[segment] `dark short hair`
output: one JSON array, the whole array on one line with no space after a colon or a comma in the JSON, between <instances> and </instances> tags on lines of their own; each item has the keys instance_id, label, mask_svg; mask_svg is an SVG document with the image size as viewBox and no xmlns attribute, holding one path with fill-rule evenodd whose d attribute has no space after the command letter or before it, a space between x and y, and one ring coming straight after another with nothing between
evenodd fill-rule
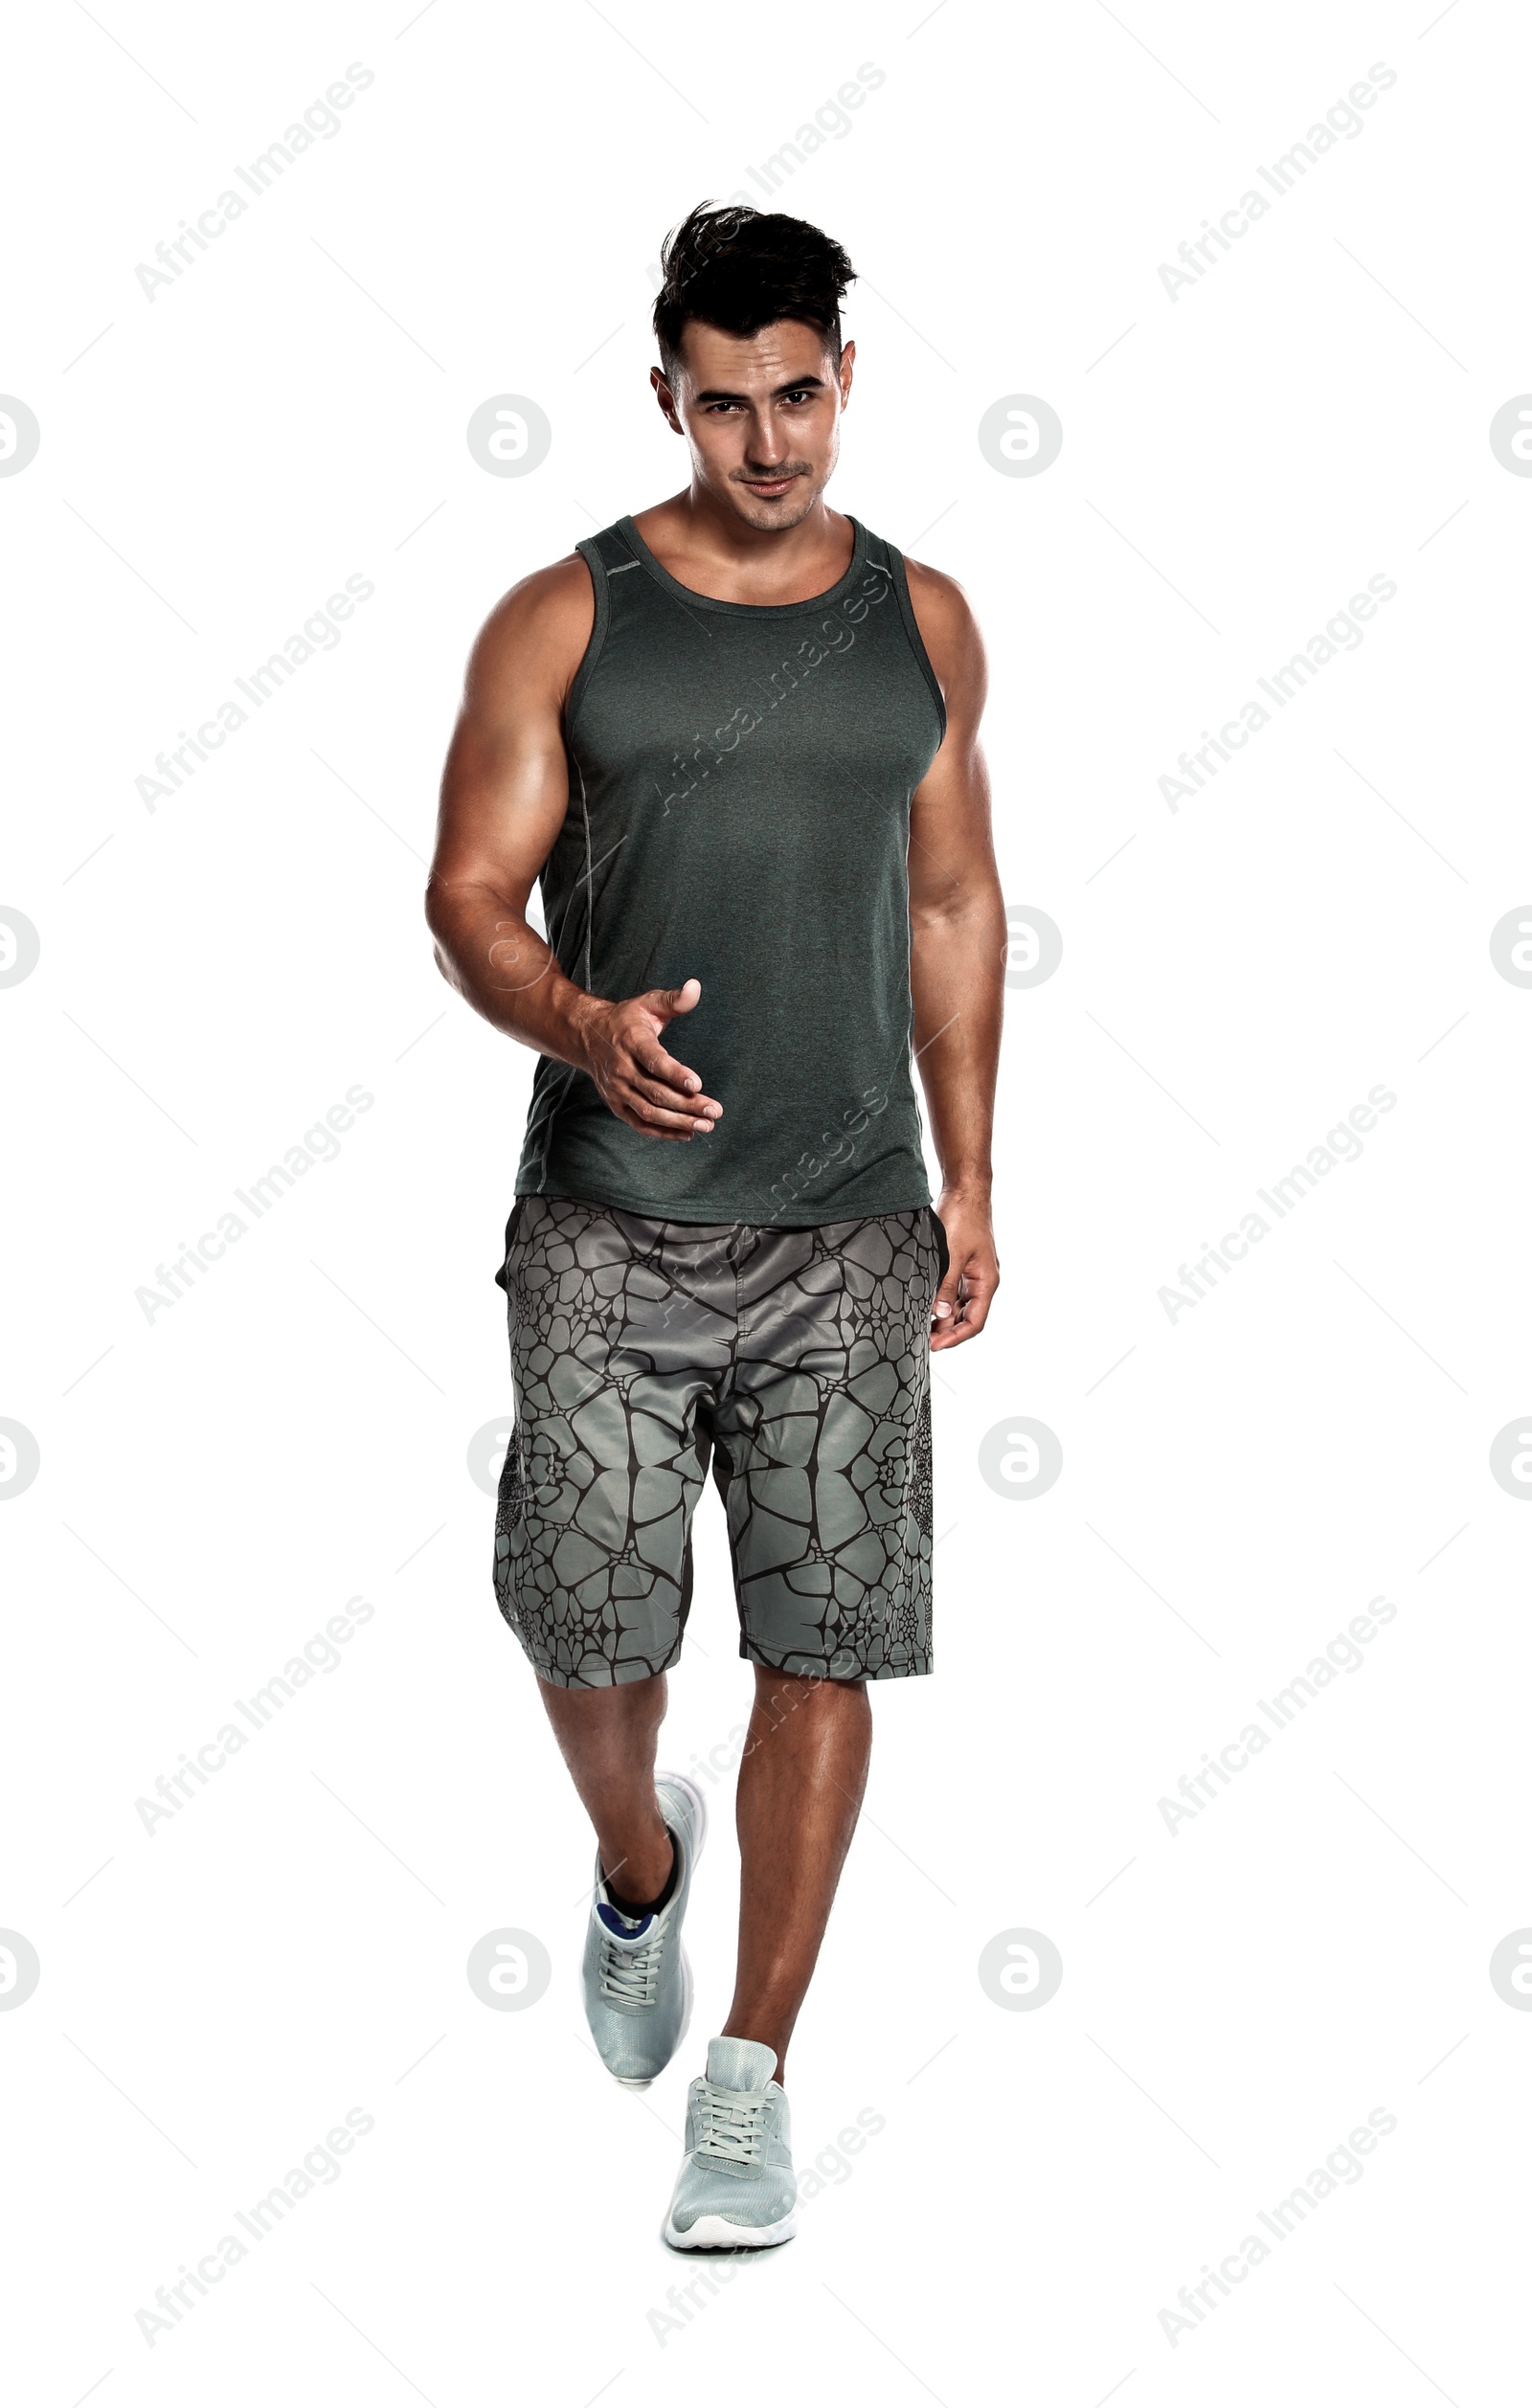
<instances>
[{"instance_id":1,"label":"dark short hair","mask_svg":"<svg viewBox=\"0 0 1532 2408\"><path fill-rule=\"evenodd\" d=\"M660 256L665 281L653 306L653 326L665 371L669 375L679 356L684 326L696 320L729 333L747 337L782 319L799 319L822 330L838 367L842 349L840 303L855 273L845 250L813 224L783 214L763 214L749 206L700 203L666 237Z\"/></svg>"}]
</instances>

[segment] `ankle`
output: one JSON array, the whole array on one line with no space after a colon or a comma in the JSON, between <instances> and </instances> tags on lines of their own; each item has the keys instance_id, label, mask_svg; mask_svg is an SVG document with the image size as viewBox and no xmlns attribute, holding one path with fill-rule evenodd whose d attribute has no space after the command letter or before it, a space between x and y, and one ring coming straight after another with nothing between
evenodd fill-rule
<instances>
[{"instance_id":1,"label":"ankle","mask_svg":"<svg viewBox=\"0 0 1532 2408\"><path fill-rule=\"evenodd\" d=\"M649 1909L664 1895L679 1866L679 1855L668 1827L661 1820L657 1837L645 1834L643 1840L631 1846L627 1854L615 1853L609 1868L606 1850L599 1850L603 1882L610 1898L623 1909Z\"/></svg>"},{"instance_id":2,"label":"ankle","mask_svg":"<svg viewBox=\"0 0 1532 2408\"><path fill-rule=\"evenodd\" d=\"M732 2013L722 2027L719 2037L752 2040L771 2048L777 2061L771 2080L785 2089L785 2061L789 2036L774 2029L769 2018L758 2016L739 2017Z\"/></svg>"}]
</instances>

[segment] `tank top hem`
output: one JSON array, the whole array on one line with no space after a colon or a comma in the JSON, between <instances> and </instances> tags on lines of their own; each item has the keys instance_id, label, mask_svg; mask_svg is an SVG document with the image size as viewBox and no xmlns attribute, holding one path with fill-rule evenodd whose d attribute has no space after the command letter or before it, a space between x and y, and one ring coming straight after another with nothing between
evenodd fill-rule
<instances>
[{"instance_id":1,"label":"tank top hem","mask_svg":"<svg viewBox=\"0 0 1532 2408\"><path fill-rule=\"evenodd\" d=\"M848 1207L846 1198L828 1198L816 1206L801 1199L788 1214L760 1219L758 1196L747 1205L726 1196L710 1196L706 1212L699 1202L693 1206L666 1201L663 1206L655 1199L617 1194L599 1184L585 1182L576 1190L552 1181L539 1185L517 1183L515 1197L536 1195L630 1212L648 1219L689 1226L739 1226L778 1228L815 1227L932 1208L934 1200L927 1181L922 1179L918 1195L904 1184L858 1200Z\"/></svg>"}]
</instances>

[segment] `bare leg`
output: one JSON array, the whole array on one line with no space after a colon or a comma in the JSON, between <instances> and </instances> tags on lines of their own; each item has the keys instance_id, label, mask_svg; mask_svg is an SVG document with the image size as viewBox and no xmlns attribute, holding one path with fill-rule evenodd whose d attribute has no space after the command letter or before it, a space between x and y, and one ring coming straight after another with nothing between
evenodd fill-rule
<instances>
[{"instance_id":1,"label":"bare leg","mask_svg":"<svg viewBox=\"0 0 1532 2408\"><path fill-rule=\"evenodd\" d=\"M871 1741L871 1713L864 1683L800 1679L756 1667L755 1698L737 1786L736 1817L742 1862L738 1965L734 1996L723 2034L764 2042L777 2053L777 2080L782 2081L787 2047L817 1960L842 1866L856 1825L866 1782Z\"/></svg>"},{"instance_id":2,"label":"bare leg","mask_svg":"<svg viewBox=\"0 0 1532 2408\"><path fill-rule=\"evenodd\" d=\"M660 1895L668 1877L673 1857L670 1839L656 1800L654 1779L657 1736L666 1706L666 1682L664 1675L601 1689L571 1689L539 1680L539 1688L564 1760L596 1830L603 1874L620 1897L640 1904Z\"/></svg>"}]
</instances>

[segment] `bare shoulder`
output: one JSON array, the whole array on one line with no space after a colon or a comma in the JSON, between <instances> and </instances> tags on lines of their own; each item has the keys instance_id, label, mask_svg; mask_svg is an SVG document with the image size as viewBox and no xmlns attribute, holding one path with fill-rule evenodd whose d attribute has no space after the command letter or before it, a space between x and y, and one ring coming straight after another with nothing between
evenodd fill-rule
<instances>
[{"instance_id":1,"label":"bare shoulder","mask_svg":"<svg viewBox=\"0 0 1532 2408\"><path fill-rule=\"evenodd\" d=\"M977 621L962 587L950 574L907 557L906 566L911 600L920 635L950 708L958 695L970 694L981 701L986 673L984 648Z\"/></svg>"},{"instance_id":2,"label":"bare shoulder","mask_svg":"<svg viewBox=\"0 0 1532 2408\"><path fill-rule=\"evenodd\" d=\"M574 552L529 574L511 587L491 611L477 638L468 672L469 692L485 699L509 686L526 694L529 687L553 692L562 703L589 642L595 620L595 597L591 573L579 552Z\"/></svg>"}]
</instances>

